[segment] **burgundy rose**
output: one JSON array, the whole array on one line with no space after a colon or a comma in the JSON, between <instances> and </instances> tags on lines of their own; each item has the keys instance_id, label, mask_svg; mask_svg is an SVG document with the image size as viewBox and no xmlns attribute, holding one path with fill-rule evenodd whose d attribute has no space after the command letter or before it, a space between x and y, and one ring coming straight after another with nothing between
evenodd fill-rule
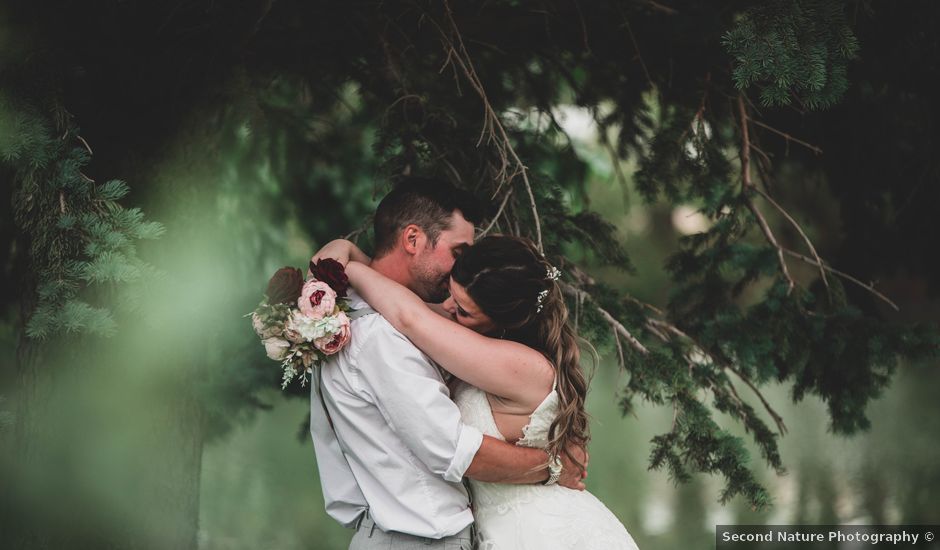
<instances>
[{"instance_id":1,"label":"burgundy rose","mask_svg":"<svg viewBox=\"0 0 940 550\"><path fill-rule=\"evenodd\" d=\"M289 267L283 267L276 272L269 282L266 292L269 304L290 303L295 303L301 294L304 281L303 274L300 269Z\"/></svg>"},{"instance_id":2,"label":"burgundy rose","mask_svg":"<svg viewBox=\"0 0 940 550\"><path fill-rule=\"evenodd\" d=\"M331 258L323 258L318 262L310 261L310 272L314 278L327 284L335 291L338 297L346 297L349 286L349 281L343 265L339 262Z\"/></svg>"}]
</instances>

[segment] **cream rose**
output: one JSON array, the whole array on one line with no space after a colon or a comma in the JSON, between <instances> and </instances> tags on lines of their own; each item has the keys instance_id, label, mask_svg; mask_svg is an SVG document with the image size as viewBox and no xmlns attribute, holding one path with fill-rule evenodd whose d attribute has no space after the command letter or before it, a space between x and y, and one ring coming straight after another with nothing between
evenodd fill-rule
<instances>
[{"instance_id":1,"label":"cream rose","mask_svg":"<svg viewBox=\"0 0 940 550\"><path fill-rule=\"evenodd\" d=\"M275 360L283 360L287 355L291 343L281 338L274 337L276 338L270 338L263 340L263 342L268 358Z\"/></svg>"}]
</instances>

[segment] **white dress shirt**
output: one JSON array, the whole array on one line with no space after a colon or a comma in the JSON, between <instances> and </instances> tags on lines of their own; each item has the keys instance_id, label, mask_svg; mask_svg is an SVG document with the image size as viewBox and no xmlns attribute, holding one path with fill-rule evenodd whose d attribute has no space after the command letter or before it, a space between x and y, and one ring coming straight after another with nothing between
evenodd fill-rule
<instances>
[{"instance_id":1,"label":"white dress shirt","mask_svg":"<svg viewBox=\"0 0 940 550\"><path fill-rule=\"evenodd\" d=\"M366 508L379 528L423 537L440 538L458 533L473 522L468 495L461 480L483 440L481 431L461 423L459 411L433 362L379 314L371 314L352 320L351 343L313 372L311 387L311 430L327 513L342 524L351 528ZM350 291L350 304L353 309L369 307L358 295ZM318 374L321 378L322 403L317 390ZM330 419L324 414L323 401L329 411Z\"/></svg>"}]
</instances>

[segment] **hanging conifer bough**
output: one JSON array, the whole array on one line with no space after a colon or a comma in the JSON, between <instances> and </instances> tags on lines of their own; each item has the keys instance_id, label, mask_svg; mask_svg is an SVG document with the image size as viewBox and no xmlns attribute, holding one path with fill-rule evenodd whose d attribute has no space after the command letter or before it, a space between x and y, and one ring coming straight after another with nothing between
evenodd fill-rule
<instances>
[{"instance_id":1,"label":"hanging conifer bough","mask_svg":"<svg viewBox=\"0 0 940 550\"><path fill-rule=\"evenodd\" d=\"M847 76L848 64L858 51L858 42L846 20L844 2L831 0L768 1L745 11L734 29L725 34L723 41L736 62L733 74L734 83L740 90L759 83L764 85L759 98L764 106L790 105L794 100L811 109L828 108L841 99L849 84Z\"/></svg>"},{"instance_id":2,"label":"hanging conifer bough","mask_svg":"<svg viewBox=\"0 0 940 550\"><path fill-rule=\"evenodd\" d=\"M161 224L145 220L143 212L137 208L126 209L118 203L129 191L125 182L114 180L99 184L81 172L92 156L92 149L70 122L61 134L35 109L26 104L18 104L0 97L0 117L5 121L0 143L0 158L13 169L15 186L13 198L15 222L28 245L29 268L36 278L34 304L26 324L26 333L31 339L46 340L65 333L111 336L116 333L115 309L133 311L138 297L132 286L158 274L156 269L137 256L136 245L141 239L156 239L165 231Z\"/></svg>"}]
</instances>

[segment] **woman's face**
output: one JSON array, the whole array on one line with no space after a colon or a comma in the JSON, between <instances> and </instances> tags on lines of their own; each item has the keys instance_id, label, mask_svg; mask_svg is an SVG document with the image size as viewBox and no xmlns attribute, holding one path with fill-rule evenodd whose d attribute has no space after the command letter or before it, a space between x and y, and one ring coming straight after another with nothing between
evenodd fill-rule
<instances>
[{"instance_id":1,"label":"woman's face","mask_svg":"<svg viewBox=\"0 0 940 550\"><path fill-rule=\"evenodd\" d=\"M443 304L444 309L449 313L456 322L481 334L487 334L495 332L497 328L496 324L484 313L480 309L462 286L450 278L449 284L450 296Z\"/></svg>"}]
</instances>

